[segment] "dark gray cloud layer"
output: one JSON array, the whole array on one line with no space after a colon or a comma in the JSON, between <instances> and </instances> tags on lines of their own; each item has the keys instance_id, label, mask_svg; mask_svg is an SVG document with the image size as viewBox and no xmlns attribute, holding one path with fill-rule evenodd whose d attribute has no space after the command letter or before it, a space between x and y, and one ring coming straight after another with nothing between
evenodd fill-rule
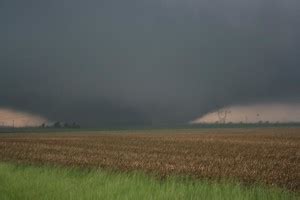
<instances>
[{"instance_id":1,"label":"dark gray cloud layer","mask_svg":"<svg viewBox=\"0 0 300 200\"><path fill-rule=\"evenodd\" d=\"M300 2L296 0L230 0L224 1L206 0L202 1L186 0L129 0L125 1L107 0L96 1L92 0L81 1L77 0L54 0L50 1L34 0L28 1L0 0L0 105L41 114L53 120L78 121L85 125L95 126L185 122L218 107L234 104L268 101L300 102Z\"/></svg>"}]
</instances>

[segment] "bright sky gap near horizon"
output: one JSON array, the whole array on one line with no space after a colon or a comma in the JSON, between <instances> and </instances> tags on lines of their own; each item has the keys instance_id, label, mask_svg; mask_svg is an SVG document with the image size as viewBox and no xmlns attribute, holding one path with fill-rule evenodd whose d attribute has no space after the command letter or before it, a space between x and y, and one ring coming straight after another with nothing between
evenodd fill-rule
<instances>
[{"instance_id":1,"label":"bright sky gap near horizon","mask_svg":"<svg viewBox=\"0 0 300 200\"><path fill-rule=\"evenodd\" d=\"M75 121L87 127L186 123L222 108L244 106L243 112L256 105L265 105L265 111L272 105L285 105L286 110L282 111L282 107L272 108L286 114L291 110L296 111L287 117L289 121L299 121L298 111L300 102L300 0L228 0L224 1L206 0L201 1L189 0L133 0L123 1L117 0L87 1L75 0L31 0L27 1L3 0L0 3L0 108L13 111L4 115L26 116L22 123L48 121Z\"/></svg>"}]
</instances>

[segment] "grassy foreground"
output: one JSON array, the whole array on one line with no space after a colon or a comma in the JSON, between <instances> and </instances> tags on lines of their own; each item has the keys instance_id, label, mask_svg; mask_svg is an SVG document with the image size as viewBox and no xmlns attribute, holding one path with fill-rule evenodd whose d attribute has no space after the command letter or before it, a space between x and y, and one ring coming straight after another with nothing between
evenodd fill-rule
<instances>
[{"instance_id":1,"label":"grassy foreground","mask_svg":"<svg viewBox=\"0 0 300 200\"><path fill-rule=\"evenodd\" d=\"M231 183L212 183L201 181L182 180L178 178L172 178L162 181L156 179L139 173L115 173L97 170L91 171L74 169L47 167L19 166L5 163L0 163L0 200L9 200L20 199L24 200L47 199L110 199L165 199L203 199L207 200L212 199L226 199L231 200L256 199L260 199L264 200L269 199L275 200L292 199L297 199L292 193L273 188L267 188L260 186L247 187Z\"/></svg>"}]
</instances>

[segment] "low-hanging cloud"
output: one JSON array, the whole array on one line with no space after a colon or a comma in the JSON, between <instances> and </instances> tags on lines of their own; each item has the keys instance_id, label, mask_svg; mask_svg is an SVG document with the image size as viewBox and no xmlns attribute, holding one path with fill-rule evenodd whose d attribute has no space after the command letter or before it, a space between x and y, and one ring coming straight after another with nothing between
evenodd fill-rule
<instances>
[{"instance_id":1,"label":"low-hanging cloud","mask_svg":"<svg viewBox=\"0 0 300 200\"><path fill-rule=\"evenodd\" d=\"M267 122L276 123L287 123L300 122L300 104L294 104L296 103L288 104L268 103L266 104L239 105L231 106L223 108L207 114L190 122L191 124L204 123L263 123Z\"/></svg>"},{"instance_id":2,"label":"low-hanging cloud","mask_svg":"<svg viewBox=\"0 0 300 200\"><path fill-rule=\"evenodd\" d=\"M87 126L105 126L186 122L208 112L227 105L262 102L300 102L300 59L298 55L300 51L300 2L295 0L258 0L200 1L164 0L120 1L112 0L96 1L64 0L42 1L34 0L23 2L12 0L5 0L0 2L0 22L1 26L0 39L0 106L39 114L51 120L75 121Z\"/></svg>"}]
</instances>

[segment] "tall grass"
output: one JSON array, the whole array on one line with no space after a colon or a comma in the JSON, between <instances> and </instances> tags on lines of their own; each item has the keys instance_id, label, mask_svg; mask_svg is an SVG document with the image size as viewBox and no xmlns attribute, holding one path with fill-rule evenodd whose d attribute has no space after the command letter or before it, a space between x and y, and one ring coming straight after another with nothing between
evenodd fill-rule
<instances>
[{"instance_id":1,"label":"tall grass","mask_svg":"<svg viewBox=\"0 0 300 200\"><path fill-rule=\"evenodd\" d=\"M68 199L72 200L95 199L114 199L112 200L125 199L131 200L138 199L150 199L157 200L161 199L165 200L170 199L193 199L216 200L220 199L237 200L261 200L273 199L272 200L296 199L296 195L276 188L266 188L258 185L249 187L242 186L238 184L228 183L214 183L203 181L182 180L179 178L171 178L161 181L151 177L138 173L115 173L106 171L96 170L91 171L75 169L47 167L19 166L5 163L0 163L0 200L45 200Z\"/></svg>"}]
</instances>

